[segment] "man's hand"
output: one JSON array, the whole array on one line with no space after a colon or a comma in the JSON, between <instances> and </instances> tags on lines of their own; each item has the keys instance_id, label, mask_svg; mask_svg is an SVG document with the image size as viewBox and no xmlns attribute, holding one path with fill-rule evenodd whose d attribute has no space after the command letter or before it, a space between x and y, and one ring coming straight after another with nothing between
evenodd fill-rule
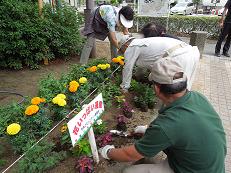
<instances>
[{"instance_id":1,"label":"man's hand","mask_svg":"<svg viewBox=\"0 0 231 173\"><path fill-rule=\"evenodd\" d=\"M134 129L134 133L143 133L144 134L148 126L146 125L144 126L138 126Z\"/></svg>"},{"instance_id":2,"label":"man's hand","mask_svg":"<svg viewBox=\"0 0 231 173\"><path fill-rule=\"evenodd\" d=\"M107 145L99 149L99 152L103 158L110 160L110 159L107 154L108 154L108 153L111 149L115 148L114 145Z\"/></svg>"}]
</instances>

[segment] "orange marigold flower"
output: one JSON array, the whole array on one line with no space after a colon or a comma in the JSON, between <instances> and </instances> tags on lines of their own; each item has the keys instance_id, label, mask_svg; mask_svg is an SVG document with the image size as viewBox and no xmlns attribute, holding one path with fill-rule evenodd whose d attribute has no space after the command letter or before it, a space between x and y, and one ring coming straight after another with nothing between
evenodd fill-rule
<instances>
[{"instance_id":1,"label":"orange marigold flower","mask_svg":"<svg viewBox=\"0 0 231 173\"><path fill-rule=\"evenodd\" d=\"M31 115L32 115L38 112L39 111L39 107L36 105L31 105L27 107L25 111L25 114L30 116Z\"/></svg>"},{"instance_id":2,"label":"orange marigold flower","mask_svg":"<svg viewBox=\"0 0 231 173\"><path fill-rule=\"evenodd\" d=\"M93 67L88 68L88 71L92 72L96 72L97 71L97 67L95 66L91 66Z\"/></svg>"},{"instance_id":3,"label":"orange marigold flower","mask_svg":"<svg viewBox=\"0 0 231 173\"><path fill-rule=\"evenodd\" d=\"M36 105L40 104L41 100L40 97L35 97L31 99L31 104Z\"/></svg>"},{"instance_id":4,"label":"orange marigold flower","mask_svg":"<svg viewBox=\"0 0 231 173\"><path fill-rule=\"evenodd\" d=\"M120 63L118 62L122 59L117 58L114 58L113 57L112 62L116 63Z\"/></svg>"},{"instance_id":5,"label":"orange marigold flower","mask_svg":"<svg viewBox=\"0 0 231 173\"><path fill-rule=\"evenodd\" d=\"M42 103L46 101L46 99L44 98L40 98L40 102Z\"/></svg>"},{"instance_id":6,"label":"orange marigold flower","mask_svg":"<svg viewBox=\"0 0 231 173\"><path fill-rule=\"evenodd\" d=\"M74 85L70 85L69 87L69 91L72 92L76 92L78 88L78 87Z\"/></svg>"},{"instance_id":7,"label":"orange marigold flower","mask_svg":"<svg viewBox=\"0 0 231 173\"><path fill-rule=\"evenodd\" d=\"M72 81L68 84L71 86L76 86L78 88L79 87L79 83L78 82L74 80L75 81Z\"/></svg>"},{"instance_id":8,"label":"orange marigold flower","mask_svg":"<svg viewBox=\"0 0 231 173\"><path fill-rule=\"evenodd\" d=\"M124 65L124 61L120 60L119 63L120 65Z\"/></svg>"}]
</instances>

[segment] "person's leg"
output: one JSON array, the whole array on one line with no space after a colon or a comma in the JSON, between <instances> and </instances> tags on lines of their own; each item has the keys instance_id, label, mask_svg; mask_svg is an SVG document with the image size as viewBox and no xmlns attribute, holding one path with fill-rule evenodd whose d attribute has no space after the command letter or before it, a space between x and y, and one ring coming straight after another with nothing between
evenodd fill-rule
<instances>
[{"instance_id":1,"label":"person's leg","mask_svg":"<svg viewBox=\"0 0 231 173\"><path fill-rule=\"evenodd\" d=\"M218 40L216 44L215 50L215 54L220 54L221 45L227 34L225 31L225 28L226 24L222 30L221 28L221 32L219 36Z\"/></svg>"},{"instance_id":2,"label":"person's leg","mask_svg":"<svg viewBox=\"0 0 231 173\"><path fill-rule=\"evenodd\" d=\"M91 37L88 37L86 42L81 53L80 62L80 64L85 64L87 63L91 52L95 42L95 38Z\"/></svg>"},{"instance_id":3,"label":"person's leg","mask_svg":"<svg viewBox=\"0 0 231 173\"><path fill-rule=\"evenodd\" d=\"M223 54L227 54L229 50L230 46L231 38L231 24L226 24L226 28L224 28L226 33L228 34L227 39L226 37L226 41L223 48Z\"/></svg>"},{"instance_id":4,"label":"person's leg","mask_svg":"<svg viewBox=\"0 0 231 173\"><path fill-rule=\"evenodd\" d=\"M170 167L168 163L168 161L166 158L165 160L159 163L155 164L146 164L134 165L127 168L123 170L123 173L174 173L172 169Z\"/></svg>"}]
</instances>

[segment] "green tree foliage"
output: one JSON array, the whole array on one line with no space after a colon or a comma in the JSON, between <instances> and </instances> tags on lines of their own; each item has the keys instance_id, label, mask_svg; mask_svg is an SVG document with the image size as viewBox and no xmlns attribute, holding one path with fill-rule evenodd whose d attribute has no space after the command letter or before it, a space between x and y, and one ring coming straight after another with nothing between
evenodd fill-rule
<instances>
[{"instance_id":1,"label":"green tree foliage","mask_svg":"<svg viewBox=\"0 0 231 173\"><path fill-rule=\"evenodd\" d=\"M79 33L79 27L82 22L81 16L77 14L75 10L70 7L65 5L61 8L54 11L49 5L45 5L43 9L43 17L39 17L37 3L27 0L0 0L0 16L1 20L0 25L0 68L8 68L19 69L25 66L32 68L37 68L39 64L44 58L53 59L56 57L63 58L66 56L80 52L83 41Z\"/></svg>"}]
</instances>

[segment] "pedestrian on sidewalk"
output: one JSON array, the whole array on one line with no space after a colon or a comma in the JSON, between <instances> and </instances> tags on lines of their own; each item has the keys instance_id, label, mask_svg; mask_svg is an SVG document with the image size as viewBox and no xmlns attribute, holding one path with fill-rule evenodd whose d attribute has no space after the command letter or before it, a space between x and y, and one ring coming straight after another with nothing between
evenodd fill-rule
<instances>
[{"instance_id":1,"label":"pedestrian on sidewalk","mask_svg":"<svg viewBox=\"0 0 231 173\"><path fill-rule=\"evenodd\" d=\"M161 151L163 151L167 156L167 158L159 163L145 163L132 165L122 171L125 173L189 173L193 172L198 173L225 173L225 164L226 146L225 133L219 116L206 98L201 94L197 92L187 90L187 78L182 67L175 61L171 58L160 58L153 66L151 74L149 76L149 80L153 82L153 86L157 97L162 100L165 105L159 112L158 117L146 128L141 128L144 135L141 139L137 140L133 145L127 146L120 148L116 148L112 145L107 145L99 150L103 158L123 162L137 162L145 157L149 158L153 157ZM138 128L135 132L141 132Z\"/></svg>"},{"instance_id":2,"label":"pedestrian on sidewalk","mask_svg":"<svg viewBox=\"0 0 231 173\"><path fill-rule=\"evenodd\" d=\"M93 10L85 26L83 32L84 35L87 36L87 41L83 49L81 54L80 63L83 64L87 63L88 60L92 49L94 45L95 39L104 40L108 37L111 45L111 48L112 58L116 57L117 53L117 49L119 48L118 43L115 32L116 26L122 28L123 34L129 34L128 29L132 27L133 26L133 22L134 12L131 7L127 6L125 6L120 9L116 7L109 5L102 5Z\"/></svg>"},{"instance_id":3,"label":"pedestrian on sidewalk","mask_svg":"<svg viewBox=\"0 0 231 173\"><path fill-rule=\"evenodd\" d=\"M175 60L180 64L181 64L188 79L188 83L187 85L189 90L191 89L192 83L194 79L195 74L197 65L199 61L200 54L198 48L194 46L189 45L179 40L167 37L153 37L138 39L133 38L135 37L123 36L120 42L121 47L119 51L122 53L124 53L125 63L122 74L123 75L122 79L121 88L126 92L130 87L132 76L133 69L135 65L139 67L139 71L135 72L137 77L144 78L142 69L146 69L151 70L153 65L155 64L157 60L166 57L170 57Z\"/></svg>"},{"instance_id":4,"label":"pedestrian on sidewalk","mask_svg":"<svg viewBox=\"0 0 231 173\"><path fill-rule=\"evenodd\" d=\"M230 56L228 53L230 47L231 37L231 0L228 0L225 5L224 8L224 10L221 17L220 21L219 25L220 23L221 32L218 39L215 49L215 56L220 57L220 51L223 40L226 38L226 41L223 47L223 52L222 54L227 57L231 57ZM227 11L228 9L228 13Z\"/></svg>"}]
</instances>

